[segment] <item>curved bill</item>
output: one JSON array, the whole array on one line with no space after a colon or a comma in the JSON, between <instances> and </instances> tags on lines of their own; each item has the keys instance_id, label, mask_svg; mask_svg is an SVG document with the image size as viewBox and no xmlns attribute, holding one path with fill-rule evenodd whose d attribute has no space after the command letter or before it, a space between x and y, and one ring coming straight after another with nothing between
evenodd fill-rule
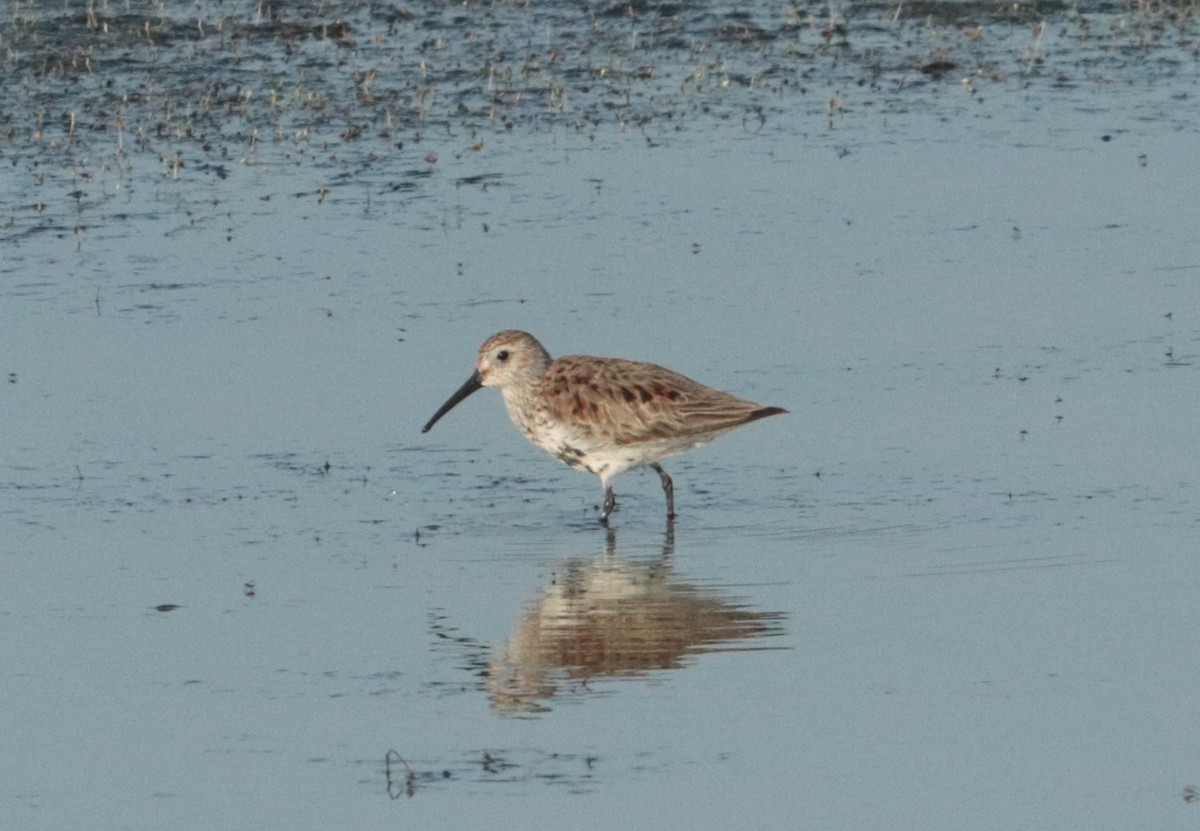
<instances>
[{"instance_id":1,"label":"curved bill","mask_svg":"<svg viewBox=\"0 0 1200 831\"><path fill-rule=\"evenodd\" d=\"M429 431L435 423L455 406L482 386L482 378L477 370L471 376L464 385L451 396L438 410L422 429L423 433Z\"/></svg>"}]
</instances>

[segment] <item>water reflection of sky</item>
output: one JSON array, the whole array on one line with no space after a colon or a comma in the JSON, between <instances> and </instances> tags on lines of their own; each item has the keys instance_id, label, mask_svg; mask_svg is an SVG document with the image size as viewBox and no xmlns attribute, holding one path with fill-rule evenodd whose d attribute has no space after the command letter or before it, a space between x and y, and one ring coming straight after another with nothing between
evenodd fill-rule
<instances>
[{"instance_id":1,"label":"water reflection of sky","mask_svg":"<svg viewBox=\"0 0 1200 831\"><path fill-rule=\"evenodd\" d=\"M0 86L0 525L0 604L7 619L2 812L20 827L138 824L313 827L390 822L557 826L568 809L576 825L890 827L1186 827L1197 737L1189 727L1194 631L1197 270L1194 32L1170 10L983 11L887 7L699 10L290 4L273 19L216 5L169 12L136 4L14 4L0 26L7 83ZM467 370L483 337L508 325L530 329L552 350L641 357L793 412L670 463L681 521L664 566L658 477L626 473L613 552L596 525L597 485L529 447L485 393L427 437L419 426ZM658 614L660 624L659 671L594 656L621 649ZM385 757L391 748L413 769L413 797L389 801ZM715 642L702 624L732 619ZM523 718L496 718L514 700Z\"/></svg>"}]
</instances>

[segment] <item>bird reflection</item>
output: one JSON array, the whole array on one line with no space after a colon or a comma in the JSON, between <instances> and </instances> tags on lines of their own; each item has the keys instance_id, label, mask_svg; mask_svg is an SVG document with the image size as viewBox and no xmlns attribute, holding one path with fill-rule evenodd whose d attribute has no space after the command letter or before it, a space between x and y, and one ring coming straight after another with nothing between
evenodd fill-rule
<instances>
[{"instance_id":1,"label":"bird reflection","mask_svg":"<svg viewBox=\"0 0 1200 831\"><path fill-rule=\"evenodd\" d=\"M671 565L674 552L674 530L668 528L660 556L649 559L625 559L616 554L616 533L608 530L605 556L596 559L568 561L554 576L554 580L527 603L508 642L493 654L485 673L485 686L494 708L507 715L531 714L549 711L548 700L597 693L589 684L597 680L635 677L685 666L691 656L708 652L762 649L762 645L736 645L743 641L782 634L783 613L757 612L714 587L692 585L673 577Z\"/></svg>"}]
</instances>

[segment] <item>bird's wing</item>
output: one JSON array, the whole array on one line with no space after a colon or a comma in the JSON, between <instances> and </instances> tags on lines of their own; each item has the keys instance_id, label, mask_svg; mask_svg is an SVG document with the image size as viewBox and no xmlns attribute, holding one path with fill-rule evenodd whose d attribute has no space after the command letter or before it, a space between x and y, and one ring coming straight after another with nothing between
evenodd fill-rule
<instances>
[{"instance_id":1,"label":"bird's wing","mask_svg":"<svg viewBox=\"0 0 1200 831\"><path fill-rule=\"evenodd\" d=\"M652 364L619 359L567 356L554 361L545 376L542 389L549 414L567 432L595 443L627 445L663 439L722 432L756 419L779 411L700 384L674 371Z\"/></svg>"}]
</instances>

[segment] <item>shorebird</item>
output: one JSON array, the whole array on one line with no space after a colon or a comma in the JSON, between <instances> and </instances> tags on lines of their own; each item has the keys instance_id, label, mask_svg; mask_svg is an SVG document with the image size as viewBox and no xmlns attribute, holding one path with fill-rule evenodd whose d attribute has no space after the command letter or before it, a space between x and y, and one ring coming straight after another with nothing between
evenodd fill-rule
<instances>
[{"instance_id":1,"label":"shorebird","mask_svg":"<svg viewBox=\"0 0 1200 831\"><path fill-rule=\"evenodd\" d=\"M483 386L499 387L511 420L528 439L569 466L598 475L606 493L600 520L606 525L616 503L611 481L619 474L634 467L649 466L658 473L666 497L668 522L675 518L672 480L658 462L705 444L723 434L752 421L788 412L781 408L764 406L703 385L659 365L622 359L572 355L553 360L539 341L527 332L507 329L492 336L481 345L473 374L435 413L421 431L428 432L448 411Z\"/></svg>"}]
</instances>

